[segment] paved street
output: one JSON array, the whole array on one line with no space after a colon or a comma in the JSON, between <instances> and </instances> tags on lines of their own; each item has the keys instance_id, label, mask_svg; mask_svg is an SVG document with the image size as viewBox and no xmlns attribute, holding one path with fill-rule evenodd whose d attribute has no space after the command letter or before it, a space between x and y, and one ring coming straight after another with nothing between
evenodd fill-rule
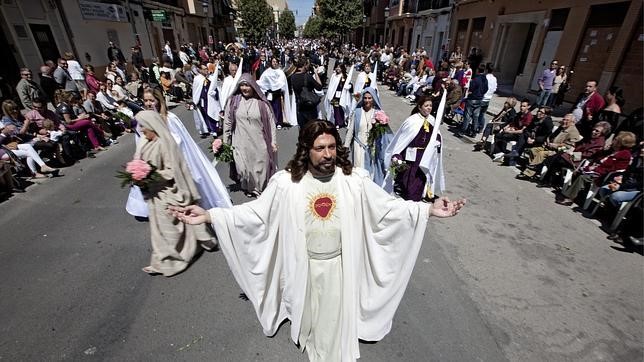
<instances>
[{"instance_id":1,"label":"paved street","mask_svg":"<svg viewBox=\"0 0 644 362\"><path fill-rule=\"evenodd\" d=\"M363 361L634 361L643 359L642 256L621 251L621 247L608 240L596 223L566 207L555 204L553 193L514 178L516 170L492 163L486 155L472 152L467 138L457 139L443 128L448 196L468 198L468 205L456 219L431 220L410 283L396 315L391 333L379 342L360 344ZM149 225L136 221L123 210L127 194L113 175L132 156L134 149L133 136L127 135L109 150L64 170L64 177L47 180L0 204L3 233L0 243L0 321L0 360L6 360L213 361L306 361L289 338L288 321L272 339L264 336L250 303L243 300L221 252L203 253L186 272L171 278L149 276L140 270L150 259ZM396 129L412 107L385 90L381 99ZM279 131L279 165L283 167L294 151L297 128ZM174 110L193 132L192 115L181 106ZM218 165L221 177L229 184L227 165ZM235 204L248 200L240 191L231 195ZM210 140L196 139L206 150Z\"/></svg>"}]
</instances>

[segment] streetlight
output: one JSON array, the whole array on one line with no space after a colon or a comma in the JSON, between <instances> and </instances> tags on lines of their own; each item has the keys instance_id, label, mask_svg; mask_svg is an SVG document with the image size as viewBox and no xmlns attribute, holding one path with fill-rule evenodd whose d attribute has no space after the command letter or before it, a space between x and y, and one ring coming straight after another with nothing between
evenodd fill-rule
<instances>
[{"instance_id":1,"label":"streetlight","mask_svg":"<svg viewBox=\"0 0 644 362\"><path fill-rule=\"evenodd\" d=\"M367 16L363 14L363 20L362 43L363 48L365 44L365 29Z\"/></svg>"},{"instance_id":2,"label":"streetlight","mask_svg":"<svg viewBox=\"0 0 644 362\"><path fill-rule=\"evenodd\" d=\"M384 41L383 40L384 45L387 45L388 41L388 18L390 14L390 10L389 7L385 7L384 12L385 22Z\"/></svg>"}]
</instances>

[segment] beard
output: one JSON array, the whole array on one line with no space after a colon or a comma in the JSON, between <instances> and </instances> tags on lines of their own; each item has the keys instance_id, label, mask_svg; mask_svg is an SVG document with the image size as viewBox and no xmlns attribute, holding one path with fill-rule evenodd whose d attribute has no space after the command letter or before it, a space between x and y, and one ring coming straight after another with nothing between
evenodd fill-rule
<instances>
[{"instance_id":1,"label":"beard","mask_svg":"<svg viewBox=\"0 0 644 362\"><path fill-rule=\"evenodd\" d=\"M335 172L336 164L336 160L337 159L333 158L330 160L322 160L318 163L316 164L312 164L311 162L310 166L315 172L316 173L320 175L329 175Z\"/></svg>"}]
</instances>

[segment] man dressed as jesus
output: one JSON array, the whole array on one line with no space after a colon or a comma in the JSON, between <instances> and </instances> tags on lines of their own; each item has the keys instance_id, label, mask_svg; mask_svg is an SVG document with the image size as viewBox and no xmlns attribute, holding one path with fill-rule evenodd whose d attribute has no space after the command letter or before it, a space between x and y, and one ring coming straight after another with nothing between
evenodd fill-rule
<instances>
[{"instance_id":1,"label":"man dressed as jesus","mask_svg":"<svg viewBox=\"0 0 644 362\"><path fill-rule=\"evenodd\" d=\"M352 166L335 126L327 121L316 120L308 123L299 136L296 154L284 170L275 174L262 194L256 200L229 208L214 208L207 211L197 206L171 207L173 215L187 224L212 223L224 254L237 282L252 303L266 335L273 336L284 319L291 320L291 338L314 361L352 361L360 357L358 340L379 341L390 331L393 317L404 293L416 260L430 216L445 217L456 215L465 204L465 200L450 201L446 198L438 198L433 204L403 200L390 195L373 182L366 171Z\"/></svg>"}]
</instances>

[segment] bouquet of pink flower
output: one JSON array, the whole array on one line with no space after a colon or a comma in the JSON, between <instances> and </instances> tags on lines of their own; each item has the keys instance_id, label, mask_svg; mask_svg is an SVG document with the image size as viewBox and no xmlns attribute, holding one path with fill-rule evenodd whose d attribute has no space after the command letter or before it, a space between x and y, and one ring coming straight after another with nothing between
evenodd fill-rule
<instances>
[{"instance_id":1,"label":"bouquet of pink flower","mask_svg":"<svg viewBox=\"0 0 644 362\"><path fill-rule=\"evenodd\" d=\"M374 142L389 130L389 118L384 111L380 110L376 110L374 113L374 117L371 121L372 127L369 131L367 142L367 146L372 149L373 149Z\"/></svg>"},{"instance_id":2,"label":"bouquet of pink flower","mask_svg":"<svg viewBox=\"0 0 644 362\"><path fill-rule=\"evenodd\" d=\"M217 138L212 142L212 151L217 161L226 162L228 163L233 161L233 151L234 147L230 145L225 143L221 139Z\"/></svg>"},{"instance_id":3,"label":"bouquet of pink flower","mask_svg":"<svg viewBox=\"0 0 644 362\"><path fill-rule=\"evenodd\" d=\"M156 171L156 167L148 162L140 159L134 159L125 165L125 171L118 171L116 177L121 179L121 187L124 187L128 185L136 185L144 189L153 184L158 183L163 180L160 174Z\"/></svg>"}]
</instances>

